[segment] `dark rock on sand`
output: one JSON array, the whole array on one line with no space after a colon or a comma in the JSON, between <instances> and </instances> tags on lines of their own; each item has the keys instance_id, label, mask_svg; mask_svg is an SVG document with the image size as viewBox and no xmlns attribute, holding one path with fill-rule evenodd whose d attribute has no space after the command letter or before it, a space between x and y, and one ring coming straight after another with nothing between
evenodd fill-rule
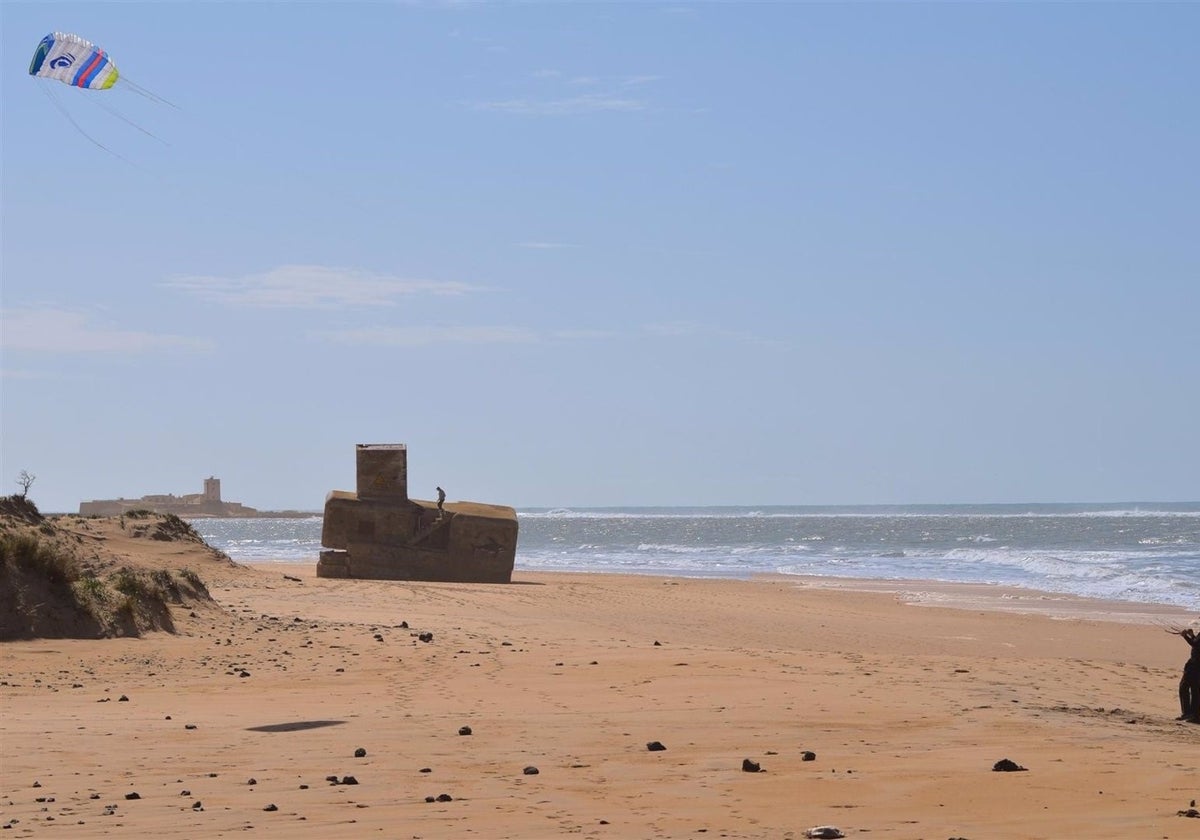
<instances>
[{"instance_id":1,"label":"dark rock on sand","mask_svg":"<svg viewBox=\"0 0 1200 840\"><path fill-rule=\"evenodd\" d=\"M351 775L346 775L341 779L340 784L345 785L358 785L359 783L355 777Z\"/></svg>"},{"instance_id":2,"label":"dark rock on sand","mask_svg":"<svg viewBox=\"0 0 1200 840\"><path fill-rule=\"evenodd\" d=\"M647 751L665 751L666 747L662 743L658 741L651 741L646 744Z\"/></svg>"},{"instance_id":3,"label":"dark rock on sand","mask_svg":"<svg viewBox=\"0 0 1200 840\"><path fill-rule=\"evenodd\" d=\"M441 802L448 802L452 801L452 797L449 794L443 793L437 796L436 801Z\"/></svg>"},{"instance_id":4,"label":"dark rock on sand","mask_svg":"<svg viewBox=\"0 0 1200 840\"><path fill-rule=\"evenodd\" d=\"M804 751L802 754L802 761L808 762L809 761L816 761L816 756L815 752L809 751Z\"/></svg>"},{"instance_id":5,"label":"dark rock on sand","mask_svg":"<svg viewBox=\"0 0 1200 840\"><path fill-rule=\"evenodd\" d=\"M141 798L137 792L132 792L125 794L125 800L136 800Z\"/></svg>"},{"instance_id":6,"label":"dark rock on sand","mask_svg":"<svg viewBox=\"0 0 1200 840\"><path fill-rule=\"evenodd\" d=\"M819 826L808 829L805 833L805 838L812 838L815 840L834 840L845 837L844 833L836 826Z\"/></svg>"},{"instance_id":7,"label":"dark rock on sand","mask_svg":"<svg viewBox=\"0 0 1200 840\"><path fill-rule=\"evenodd\" d=\"M744 772L755 773L761 772L761 768L760 764L747 758L748 759L743 759L742 765L742 769Z\"/></svg>"},{"instance_id":8,"label":"dark rock on sand","mask_svg":"<svg viewBox=\"0 0 1200 840\"><path fill-rule=\"evenodd\" d=\"M358 747L354 753L354 757L359 758L365 757L367 754L366 748Z\"/></svg>"},{"instance_id":9,"label":"dark rock on sand","mask_svg":"<svg viewBox=\"0 0 1200 840\"><path fill-rule=\"evenodd\" d=\"M472 734L472 730L470 726L463 726L459 728L458 733L461 736L468 736Z\"/></svg>"},{"instance_id":10,"label":"dark rock on sand","mask_svg":"<svg viewBox=\"0 0 1200 840\"><path fill-rule=\"evenodd\" d=\"M1192 818L1200 818L1200 811L1193 807L1185 810L1181 810L1177 812L1177 816Z\"/></svg>"},{"instance_id":11,"label":"dark rock on sand","mask_svg":"<svg viewBox=\"0 0 1200 840\"><path fill-rule=\"evenodd\" d=\"M1027 771L1027 768L1023 767L1008 759L1004 758L994 764L992 770L995 772L1006 772Z\"/></svg>"},{"instance_id":12,"label":"dark rock on sand","mask_svg":"<svg viewBox=\"0 0 1200 840\"><path fill-rule=\"evenodd\" d=\"M529 765L523 768L523 775L538 775L540 771L536 766Z\"/></svg>"},{"instance_id":13,"label":"dark rock on sand","mask_svg":"<svg viewBox=\"0 0 1200 840\"><path fill-rule=\"evenodd\" d=\"M271 803L263 808L264 811L271 812L278 811L278 807L273 803Z\"/></svg>"}]
</instances>

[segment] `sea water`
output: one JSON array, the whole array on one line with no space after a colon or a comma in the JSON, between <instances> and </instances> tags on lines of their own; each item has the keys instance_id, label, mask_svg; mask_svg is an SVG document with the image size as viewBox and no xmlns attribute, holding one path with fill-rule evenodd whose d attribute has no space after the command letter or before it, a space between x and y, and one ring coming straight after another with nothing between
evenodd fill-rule
<instances>
[{"instance_id":1,"label":"sea water","mask_svg":"<svg viewBox=\"0 0 1200 840\"><path fill-rule=\"evenodd\" d=\"M1173 605L1200 611L1200 503L1103 505L1036 504L1032 505L852 507L574 508L520 510L516 570L573 571L744 579L762 573L877 579L1001 584L1055 593ZM209 544L241 562L271 561L316 563L320 550L321 516L293 519L196 519L192 523Z\"/></svg>"}]
</instances>

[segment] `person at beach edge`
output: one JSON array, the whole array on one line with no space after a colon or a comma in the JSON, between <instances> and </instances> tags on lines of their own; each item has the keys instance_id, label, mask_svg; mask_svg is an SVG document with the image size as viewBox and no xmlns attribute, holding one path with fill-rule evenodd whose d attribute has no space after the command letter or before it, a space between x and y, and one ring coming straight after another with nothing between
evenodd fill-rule
<instances>
[{"instance_id":1,"label":"person at beach edge","mask_svg":"<svg viewBox=\"0 0 1200 840\"><path fill-rule=\"evenodd\" d=\"M1200 638L1192 628L1182 629L1178 634L1191 646L1191 654L1189 659L1185 664L1179 687L1179 693L1181 712L1178 720L1186 720L1191 722L1200 723Z\"/></svg>"},{"instance_id":2,"label":"person at beach edge","mask_svg":"<svg viewBox=\"0 0 1200 840\"><path fill-rule=\"evenodd\" d=\"M446 496L444 490L439 486L436 488L438 496L437 501L437 507L440 514L443 510L443 506Z\"/></svg>"}]
</instances>

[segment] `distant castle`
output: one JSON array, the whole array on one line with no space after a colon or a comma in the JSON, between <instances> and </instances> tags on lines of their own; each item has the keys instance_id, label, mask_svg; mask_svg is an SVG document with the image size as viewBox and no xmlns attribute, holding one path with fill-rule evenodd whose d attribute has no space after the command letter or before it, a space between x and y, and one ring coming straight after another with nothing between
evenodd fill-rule
<instances>
[{"instance_id":1,"label":"distant castle","mask_svg":"<svg viewBox=\"0 0 1200 840\"><path fill-rule=\"evenodd\" d=\"M118 516L134 510L148 510L162 514L172 513L180 516L247 517L260 515L260 511L237 502L226 502L221 500L220 478L210 477L204 480L204 488L202 493L177 496L172 494L143 496L137 499L96 500L81 502L79 513L84 516Z\"/></svg>"}]
</instances>

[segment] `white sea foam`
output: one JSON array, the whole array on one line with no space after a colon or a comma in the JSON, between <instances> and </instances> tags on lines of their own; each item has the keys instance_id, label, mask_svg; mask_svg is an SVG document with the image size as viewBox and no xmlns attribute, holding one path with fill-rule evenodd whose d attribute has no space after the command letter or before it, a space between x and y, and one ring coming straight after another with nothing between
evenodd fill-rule
<instances>
[{"instance_id":1,"label":"white sea foam","mask_svg":"<svg viewBox=\"0 0 1200 840\"><path fill-rule=\"evenodd\" d=\"M845 506L817 506L762 508L716 507L692 508L581 508L527 509L516 511L519 519L785 519L960 519L964 518L1009 519L1169 518L1200 519L1200 503L1179 503L1172 505L1155 505L1148 502L1145 506L1121 507L1051 504L1013 505Z\"/></svg>"},{"instance_id":2,"label":"white sea foam","mask_svg":"<svg viewBox=\"0 0 1200 840\"><path fill-rule=\"evenodd\" d=\"M1003 584L1057 593L1158 602L1200 609L1200 588L1195 571L1200 564L1200 505L1130 505L1109 506L924 506L908 508L746 508L554 509L520 511L517 568L738 578L764 572L885 579L920 579ZM240 561L274 560L315 563L320 551L321 517L296 520L198 520L193 523L208 542Z\"/></svg>"}]
</instances>

